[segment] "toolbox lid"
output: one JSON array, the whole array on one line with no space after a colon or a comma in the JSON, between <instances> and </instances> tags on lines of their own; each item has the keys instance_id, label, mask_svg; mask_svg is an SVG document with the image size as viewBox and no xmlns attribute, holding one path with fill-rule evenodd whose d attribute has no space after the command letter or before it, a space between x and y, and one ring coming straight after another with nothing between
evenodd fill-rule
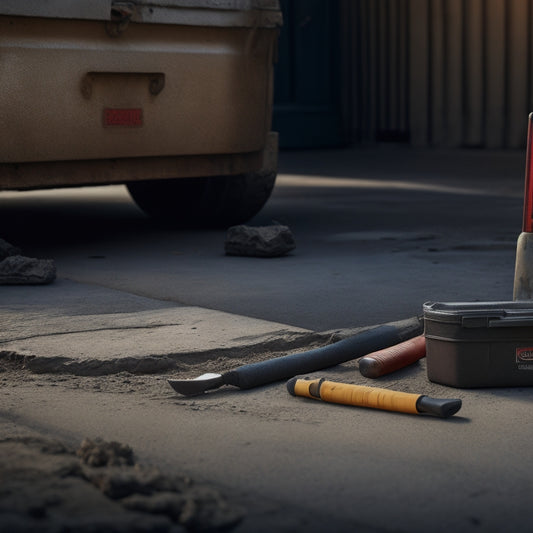
<instances>
[{"instance_id":1,"label":"toolbox lid","mask_svg":"<svg viewBox=\"0 0 533 533\"><path fill-rule=\"evenodd\" d=\"M427 302L423 304L424 319L445 323L456 324L469 328L485 327L533 327L533 301L498 301L494 302Z\"/></svg>"},{"instance_id":2,"label":"toolbox lid","mask_svg":"<svg viewBox=\"0 0 533 533\"><path fill-rule=\"evenodd\" d=\"M119 0L37 0L1 0L0 5L0 15L89 20L110 20L118 13L127 13L130 21L138 23L173 24L197 26L240 27L276 27L282 25L282 17L278 0Z\"/></svg>"}]
</instances>

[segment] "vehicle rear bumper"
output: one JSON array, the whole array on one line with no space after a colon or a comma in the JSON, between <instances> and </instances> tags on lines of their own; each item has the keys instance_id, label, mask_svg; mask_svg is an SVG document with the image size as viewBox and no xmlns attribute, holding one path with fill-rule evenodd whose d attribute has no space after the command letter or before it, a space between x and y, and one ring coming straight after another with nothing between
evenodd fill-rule
<instances>
[{"instance_id":1,"label":"vehicle rear bumper","mask_svg":"<svg viewBox=\"0 0 533 533\"><path fill-rule=\"evenodd\" d=\"M270 132L266 139L265 146L262 150L246 153L124 158L90 160L38 162L15 164L0 163L0 190L23 190L73 186L113 184L142 180L221 175L231 175L262 170L276 172L277 168L278 136L276 132Z\"/></svg>"},{"instance_id":2,"label":"vehicle rear bumper","mask_svg":"<svg viewBox=\"0 0 533 533\"><path fill-rule=\"evenodd\" d=\"M0 163L55 162L60 161L141 158L194 158L199 155L232 154L228 159L242 159L243 155L262 151L270 128L272 104L272 74L278 28L270 27L218 27L139 23L131 22L120 36L112 37L106 33L106 23L102 21L0 16L0 103L2 127L0 131ZM129 111L135 112L139 120L116 124L106 119L106 114L115 110L123 114Z\"/></svg>"}]
</instances>

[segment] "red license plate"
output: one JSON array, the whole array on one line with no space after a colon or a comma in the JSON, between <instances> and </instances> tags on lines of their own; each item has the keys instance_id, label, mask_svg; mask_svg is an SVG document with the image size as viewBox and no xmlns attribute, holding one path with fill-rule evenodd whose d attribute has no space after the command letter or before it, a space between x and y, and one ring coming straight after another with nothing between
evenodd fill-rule
<instances>
[{"instance_id":1,"label":"red license plate","mask_svg":"<svg viewBox=\"0 0 533 533\"><path fill-rule=\"evenodd\" d=\"M103 125L106 127L139 127L143 126L143 114L141 108L105 108L103 112Z\"/></svg>"}]
</instances>

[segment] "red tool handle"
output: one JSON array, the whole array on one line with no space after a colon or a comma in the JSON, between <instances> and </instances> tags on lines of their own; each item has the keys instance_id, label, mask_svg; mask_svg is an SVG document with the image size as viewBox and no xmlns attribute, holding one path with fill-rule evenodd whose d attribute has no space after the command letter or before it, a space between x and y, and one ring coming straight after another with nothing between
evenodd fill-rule
<instances>
[{"instance_id":1,"label":"red tool handle","mask_svg":"<svg viewBox=\"0 0 533 533\"><path fill-rule=\"evenodd\" d=\"M384 349L376 351L365 356L359 360L359 370L362 375L369 378L376 378L400 369L417 361L426 355L425 336L421 335Z\"/></svg>"}]
</instances>

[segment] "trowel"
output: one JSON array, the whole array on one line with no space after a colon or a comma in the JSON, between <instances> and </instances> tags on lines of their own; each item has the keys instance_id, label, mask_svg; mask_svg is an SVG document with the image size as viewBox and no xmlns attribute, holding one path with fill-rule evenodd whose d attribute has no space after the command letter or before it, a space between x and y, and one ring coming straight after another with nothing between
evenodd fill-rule
<instances>
[{"instance_id":1,"label":"trowel","mask_svg":"<svg viewBox=\"0 0 533 533\"><path fill-rule=\"evenodd\" d=\"M369 329L343 340L318 348L299 353L287 355L255 363L244 365L223 374L213 373L204 374L194 379L169 379L168 382L175 391L186 396L197 395L224 385L232 385L244 390L291 378L299 374L310 373L362 357L368 354L403 342L419 335L423 332L423 317L413 317L405 320L383 324Z\"/></svg>"}]
</instances>

